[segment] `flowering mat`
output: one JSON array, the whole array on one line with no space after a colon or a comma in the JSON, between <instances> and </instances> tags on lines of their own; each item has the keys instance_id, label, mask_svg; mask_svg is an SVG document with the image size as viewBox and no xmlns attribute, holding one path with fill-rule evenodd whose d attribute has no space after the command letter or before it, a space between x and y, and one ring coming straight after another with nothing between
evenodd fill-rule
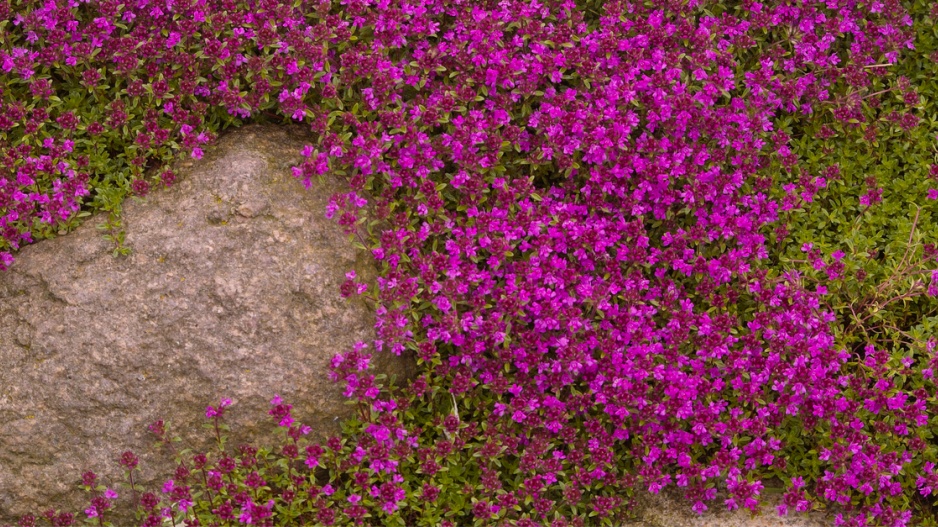
<instances>
[{"instance_id":1,"label":"flowering mat","mask_svg":"<svg viewBox=\"0 0 938 527\"><path fill-rule=\"evenodd\" d=\"M220 131L249 122L301 122L314 136L292 173L309 187L315 178L342 177L349 189L332 197L329 213L373 258L380 278L361 283L352 272L338 295L363 296L377 311L376 339L337 353L332 368L356 412L340 435L319 443L308 439L309 425L293 420L289 402L274 398L270 412L282 429L282 444L233 448L224 444L226 399L205 412L219 448L209 452L177 450L164 422L150 428L179 467L160 489L136 485L137 455L114 448L128 476L125 482L101 481L90 471L74 481L89 492L89 506L79 512L53 509L19 519L19 526L122 525L232 525L563 526L618 525L628 519L638 492L676 491L691 510L753 509L769 494L780 497L766 515L830 510L834 525L938 526L935 420L938 169L938 6L927 0L645 0L319 0L91 0L0 0L0 266L10 266L20 246L69 232L94 213L103 213L116 257L125 254L120 203L175 181L169 163L180 156L199 157ZM372 353L413 354L420 372L413 381L393 387L367 367Z\"/></svg>"}]
</instances>

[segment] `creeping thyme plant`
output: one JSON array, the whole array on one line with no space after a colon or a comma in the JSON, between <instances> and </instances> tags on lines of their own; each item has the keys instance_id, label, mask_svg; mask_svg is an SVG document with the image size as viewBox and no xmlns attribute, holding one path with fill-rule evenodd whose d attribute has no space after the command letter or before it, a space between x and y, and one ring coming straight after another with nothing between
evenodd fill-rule
<instances>
[{"instance_id":1,"label":"creeping thyme plant","mask_svg":"<svg viewBox=\"0 0 938 527\"><path fill-rule=\"evenodd\" d=\"M343 177L350 190L332 197L328 214L366 245L380 271L376 284L349 279L340 293L370 298L377 313L376 340L337 354L332 369L358 411L338 435L320 444L309 439L310 423L294 422L289 403L274 397L270 413L284 433L275 446L225 445L223 417L230 400L206 409L219 445L210 453L176 449L164 422L150 428L179 466L160 489L143 489L134 480L137 456L113 446L129 476L125 482L102 482L90 471L79 479L92 498L86 511L51 510L22 518L19 525L109 525L119 509L133 510L138 525L236 525L565 526L616 525L627 519L636 491L679 490L692 510L758 508L768 492L780 493L776 514L831 509L836 526L938 525L933 499L938 491L935 382L938 275L938 7L926 0L588 0L125 0L0 0L0 264L6 268L23 244L67 232L99 210L118 254L123 252L119 203L175 180L167 163L181 155L197 158L222 130L248 122L293 122L308 126L314 137L293 172L309 188L315 178ZM421 373L404 387L389 389L367 368L371 354L414 352Z\"/></svg>"}]
</instances>

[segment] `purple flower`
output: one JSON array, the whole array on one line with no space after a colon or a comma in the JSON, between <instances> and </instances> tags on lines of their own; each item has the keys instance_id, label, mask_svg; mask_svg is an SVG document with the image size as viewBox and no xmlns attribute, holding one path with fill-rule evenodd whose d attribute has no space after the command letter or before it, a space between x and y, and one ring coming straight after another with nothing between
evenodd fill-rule
<instances>
[{"instance_id":1,"label":"purple flower","mask_svg":"<svg viewBox=\"0 0 938 527\"><path fill-rule=\"evenodd\" d=\"M138 465L139 461L138 457L130 450L124 452L121 456L119 461L120 465L132 470L134 468Z\"/></svg>"},{"instance_id":2,"label":"purple flower","mask_svg":"<svg viewBox=\"0 0 938 527\"><path fill-rule=\"evenodd\" d=\"M167 38L166 43L166 48L172 48L180 41L181 37L180 33L176 32L177 31L172 31Z\"/></svg>"},{"instance_id":3,"label":"purple flower","mask_svg":"<svg viewBox=\"0 0 938 527\"><path fill-rule=\"evenodd\" d=\"M366 432L379 442L382 443L386 442L390 440L391 434L389 429L385 426L381 426L372 424L367 427Z\"/></svg>"},{"instance_id":4,"label":"purple flower","mask_svg":"<svg viewBox=\"0 0 938 527\"><path fill-rule=\"evenodd\" d=\"M96 485L97 476L94 472L88 471L82 474L82 484L86 486L92 487Z\"/></svg>"}]
</instances>

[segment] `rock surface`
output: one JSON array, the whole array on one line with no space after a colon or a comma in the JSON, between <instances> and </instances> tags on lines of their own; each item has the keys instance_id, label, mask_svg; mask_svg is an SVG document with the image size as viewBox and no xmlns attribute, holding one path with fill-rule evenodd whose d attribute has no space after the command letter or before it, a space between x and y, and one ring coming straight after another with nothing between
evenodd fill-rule
<instances>
[{"instance_id":1,"label":"rock surface","mask_svg":"<svg viewBox=\"0 0 938 527\"><path fill-rule=\"evenodd\" d=\"M294 406L294 418L313 427L319 437L339 430L335 419L348 411L339 386L328 379L330 357L373 335L374 314L360 299L346 300L338 292L346 272L354 267L361 278L375 276L367 255L355 249L338 225L323 216L329 196L341 187L334 181L307 190L292 175L289 166L300 163L304 137L301 129L251 125L221 136L200 161L180 160L173 167L180 178L171 189L152 191L145 201L130 199L124 205L123 219L130 256L112 257L112 246L96 227L104 218L94 216L70 234L23 248L12 268L0 278L0 524L28 512L38 513L52 506L83 511L89 499L77 488L82 470L93 469L107 482L116 482L121 472L116 457L127 448L140 455L143 479L167 478L173 469L163 455L155 453L147 425L162 417L194 448L207 448L210 433L203 429L205 407L229 396L235 403L225 415L232 428L230 446L253 437L261 443L276 428L267 413L270 399L277 393ZM376 369L399 377L412 375L414 365L408 360L376 356Z\"/></svg>"},{"instance_id":2,"label":"rock surface","mask_svg":"<svg viewBox=\"0 0 938 527\"><path fill-rule=\"evenodd\" d=\"M778 500L767 496L762 503L760 514L754 514L748 510L727 511L721 504L710 504L710 510L701 515L694 513L690 508L690 504L673 493L662 493L656 496L646 492L639 495L635 511L638 520L623 525L620 527L829 527L835 524L833 515L820 512L800 513L793 511L785 516L779 516L775 508Z\"/></svg>"}]
</instances>

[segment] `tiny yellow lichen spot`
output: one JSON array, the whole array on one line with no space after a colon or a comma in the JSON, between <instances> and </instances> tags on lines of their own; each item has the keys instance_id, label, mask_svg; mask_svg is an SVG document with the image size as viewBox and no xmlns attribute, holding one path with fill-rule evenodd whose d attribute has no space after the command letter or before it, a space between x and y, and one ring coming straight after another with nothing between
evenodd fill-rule
<instances>
[{"instance_id":1,"label":"tiny yellow lichen spot","mask_svg":"<svg viewBox=\"0 0 938 527\"><path fill-rule=\"evenodd\" d=\"M28 415L27 414L26 419L33 419L36 417L33 415Z\"/></svg>"}]
</instances>

